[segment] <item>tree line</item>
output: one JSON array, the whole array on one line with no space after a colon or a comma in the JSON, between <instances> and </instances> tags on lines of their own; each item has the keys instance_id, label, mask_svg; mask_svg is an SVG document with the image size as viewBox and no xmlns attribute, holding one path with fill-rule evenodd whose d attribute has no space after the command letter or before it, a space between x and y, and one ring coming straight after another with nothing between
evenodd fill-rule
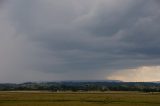
<instances>
[{"instance_id":1,"label":"tree line","mask_svg":"<svg viewBox=\"0 0 160 106\"><path fill-rule=\"evenodd\" d=\"M8 91L25 90L46 90L56 92L69 91L78 92L95 91L103 91L101 92L110 91L134 91L151 92L160 92L160 83L156 83L142 82L74 82L71 81L67 82L39 82L41 83L35 82L29 82L18 84L10 84L8 83L4 84L0 84L0 91Z\"/></svg>"}]
</instances>

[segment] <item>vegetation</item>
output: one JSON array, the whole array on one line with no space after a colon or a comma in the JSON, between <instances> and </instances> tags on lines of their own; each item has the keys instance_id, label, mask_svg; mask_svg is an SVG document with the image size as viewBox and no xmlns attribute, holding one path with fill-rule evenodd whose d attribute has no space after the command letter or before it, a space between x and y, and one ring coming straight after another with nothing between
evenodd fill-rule
<instances>
[{"instance_id":1,"label":"vegetation","mask_svg":"<svg viewBox=\"0 0 160 106\"><path fill-rule=\"evenodd\" d=\"M129 83L123 82L104 82L106 81L98 82L73 82L69 81L71 82L47 82L35 83L31 82L19 84L0 84L0 91L8 91L25 90L42 90L40 91L46 90L55 92L70 91L77 92L94 91L103 91L101 92L108 91L134 91L151 92L160 92L160 83L154 83L134 82L127 82Z\"/></svg>"},{"instance_id":2,"label":"vegetation","mask_svg":"<svg viewBox=\"0 0 160 106\"><path fill-rule=\"evenodd\" d=\"M68 92L63 93L43 92L31 92L33 91L28 92L22 91L24 92L7 92L2 91L4 92L0 92L0 106L160 106L160 100L159 102L160 94L158 93L149 93L131 92L111 92L111 91L103 93L98 92L78 93Z\"/></svg>"}]
</instances>

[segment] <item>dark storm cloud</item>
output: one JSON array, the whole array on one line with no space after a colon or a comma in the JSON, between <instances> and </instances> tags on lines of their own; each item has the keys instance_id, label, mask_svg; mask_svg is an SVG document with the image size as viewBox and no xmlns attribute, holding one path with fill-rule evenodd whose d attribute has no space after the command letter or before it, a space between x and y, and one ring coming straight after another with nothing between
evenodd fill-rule
<instances>
[{"instance_id":1,"label":"dark storm cloud","mask_svg":"<svg viewBox=\"0 0 160 106\"><path fill-rule=\"evenodd\" d=\"M27 53L22 53L22 59L18 62L22 63L19 70L32 70L31 72L40 73L61 76L61 78L54 77L53 80L58 79L72 79L70 76L74 76L73 79L103 79L105 78L106 74L111 73L118 70L137 67L145 65L160 65L160 42L159 30L160 26L160 10L158 0L85 0L87 1L79 0L69 0L65 1L51 0L11 0L6 9L9 22L14 28L16 32L16 38L24 38L26 42L20 51L24 49ZM37 78L35 74L35 80L41 80L41 78ZM20 49L14 48L18 51ZM21 45L22 41L18 44ZM52 79L51 76L48 80Z\"/></svg>"},{"instance_id":2,"label":"dark storm cloud","mask_svg":"<svg viewBox=\"0 0 160 106\"><path fill-rule=\"evenodd\" d=\"M18 26L28 34L30 40L37 41L40 45L44 46L55 53L56 57L62 58L66 63L61 65L68 68L63 69L59 68L49 67L49 69L62 70L70 70L70 68L74 70L81 69L85 71L85 69L95 70L95 66L99 64L98 68L100 68L113 62L119 60L113 59L115 58L121 56L121 52L126 55L122 58L132 59L131 56L140 54L145 55L152 55L152 53L148 51L153 51L153 56L158 52L157 44L153 45L157 39L159 33L158 29L160 24L157 22L160 22L158 19L159 15L156 4L152 1L127 1L123 0L117 3L121 3L117 6L116 2L112 4L118 7L110 7L107 3L111 2L100 1L93 13L92 10L87 14L86 18L75 13L80 11L73 11L74 5L67 2L65 3L61 2L53 1L54 5L52 5L46 9L45 4L43 8L39 6L45 2L43 1L37 2L27 1L21 1L20 6L23 6L23 9L19 9L15 17L20 22ZM108 59L112 53L112 59ZM90 56L86 57L88 52ZM100 56L97 58L94 56ZM81 17L82 19L77 20ZM120 36L122 38L117 38ZM79 52L74 52L77 50ZM99 65L104 64L103 66ZM74 20L76 21L74 24Z\"/></svg>"}]
</instances>

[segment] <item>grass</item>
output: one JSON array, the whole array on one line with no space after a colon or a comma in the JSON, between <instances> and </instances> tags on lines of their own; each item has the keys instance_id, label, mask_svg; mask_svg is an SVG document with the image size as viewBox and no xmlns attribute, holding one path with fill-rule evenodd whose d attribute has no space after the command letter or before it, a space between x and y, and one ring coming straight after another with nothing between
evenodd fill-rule
<instances>
[{"instance_id":1,"label":"grass","mask_svg":"<svg viewBox=\"0 0 160 106\"><path fill-rule=\"evenodd\" d=\"M149 93L131 92L110 92L100 93L96 92L84 93L70 93L72 92L65 93L61 93L43 92L0 92L0 106L160 106L160 94L158 93Z\"/></svg>"}]
</instances>

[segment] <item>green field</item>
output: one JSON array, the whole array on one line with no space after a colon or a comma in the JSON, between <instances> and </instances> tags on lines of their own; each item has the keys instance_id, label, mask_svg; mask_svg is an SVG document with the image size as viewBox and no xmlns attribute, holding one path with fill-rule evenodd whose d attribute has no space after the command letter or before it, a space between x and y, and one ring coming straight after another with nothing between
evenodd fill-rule
<instances>
[{"instance_id":1,"label":"green field","mask_svg":"<svg viewBox=\"0 0 160 106\"><path fill-rule=\"evenodd\" d=\"M110 92L100 93L96 92L84 93L61 93L43 92L0 92L0 106L160 106L160 94L158 93L148 93L130 92Z\"/></svg>"}]
</instances>

